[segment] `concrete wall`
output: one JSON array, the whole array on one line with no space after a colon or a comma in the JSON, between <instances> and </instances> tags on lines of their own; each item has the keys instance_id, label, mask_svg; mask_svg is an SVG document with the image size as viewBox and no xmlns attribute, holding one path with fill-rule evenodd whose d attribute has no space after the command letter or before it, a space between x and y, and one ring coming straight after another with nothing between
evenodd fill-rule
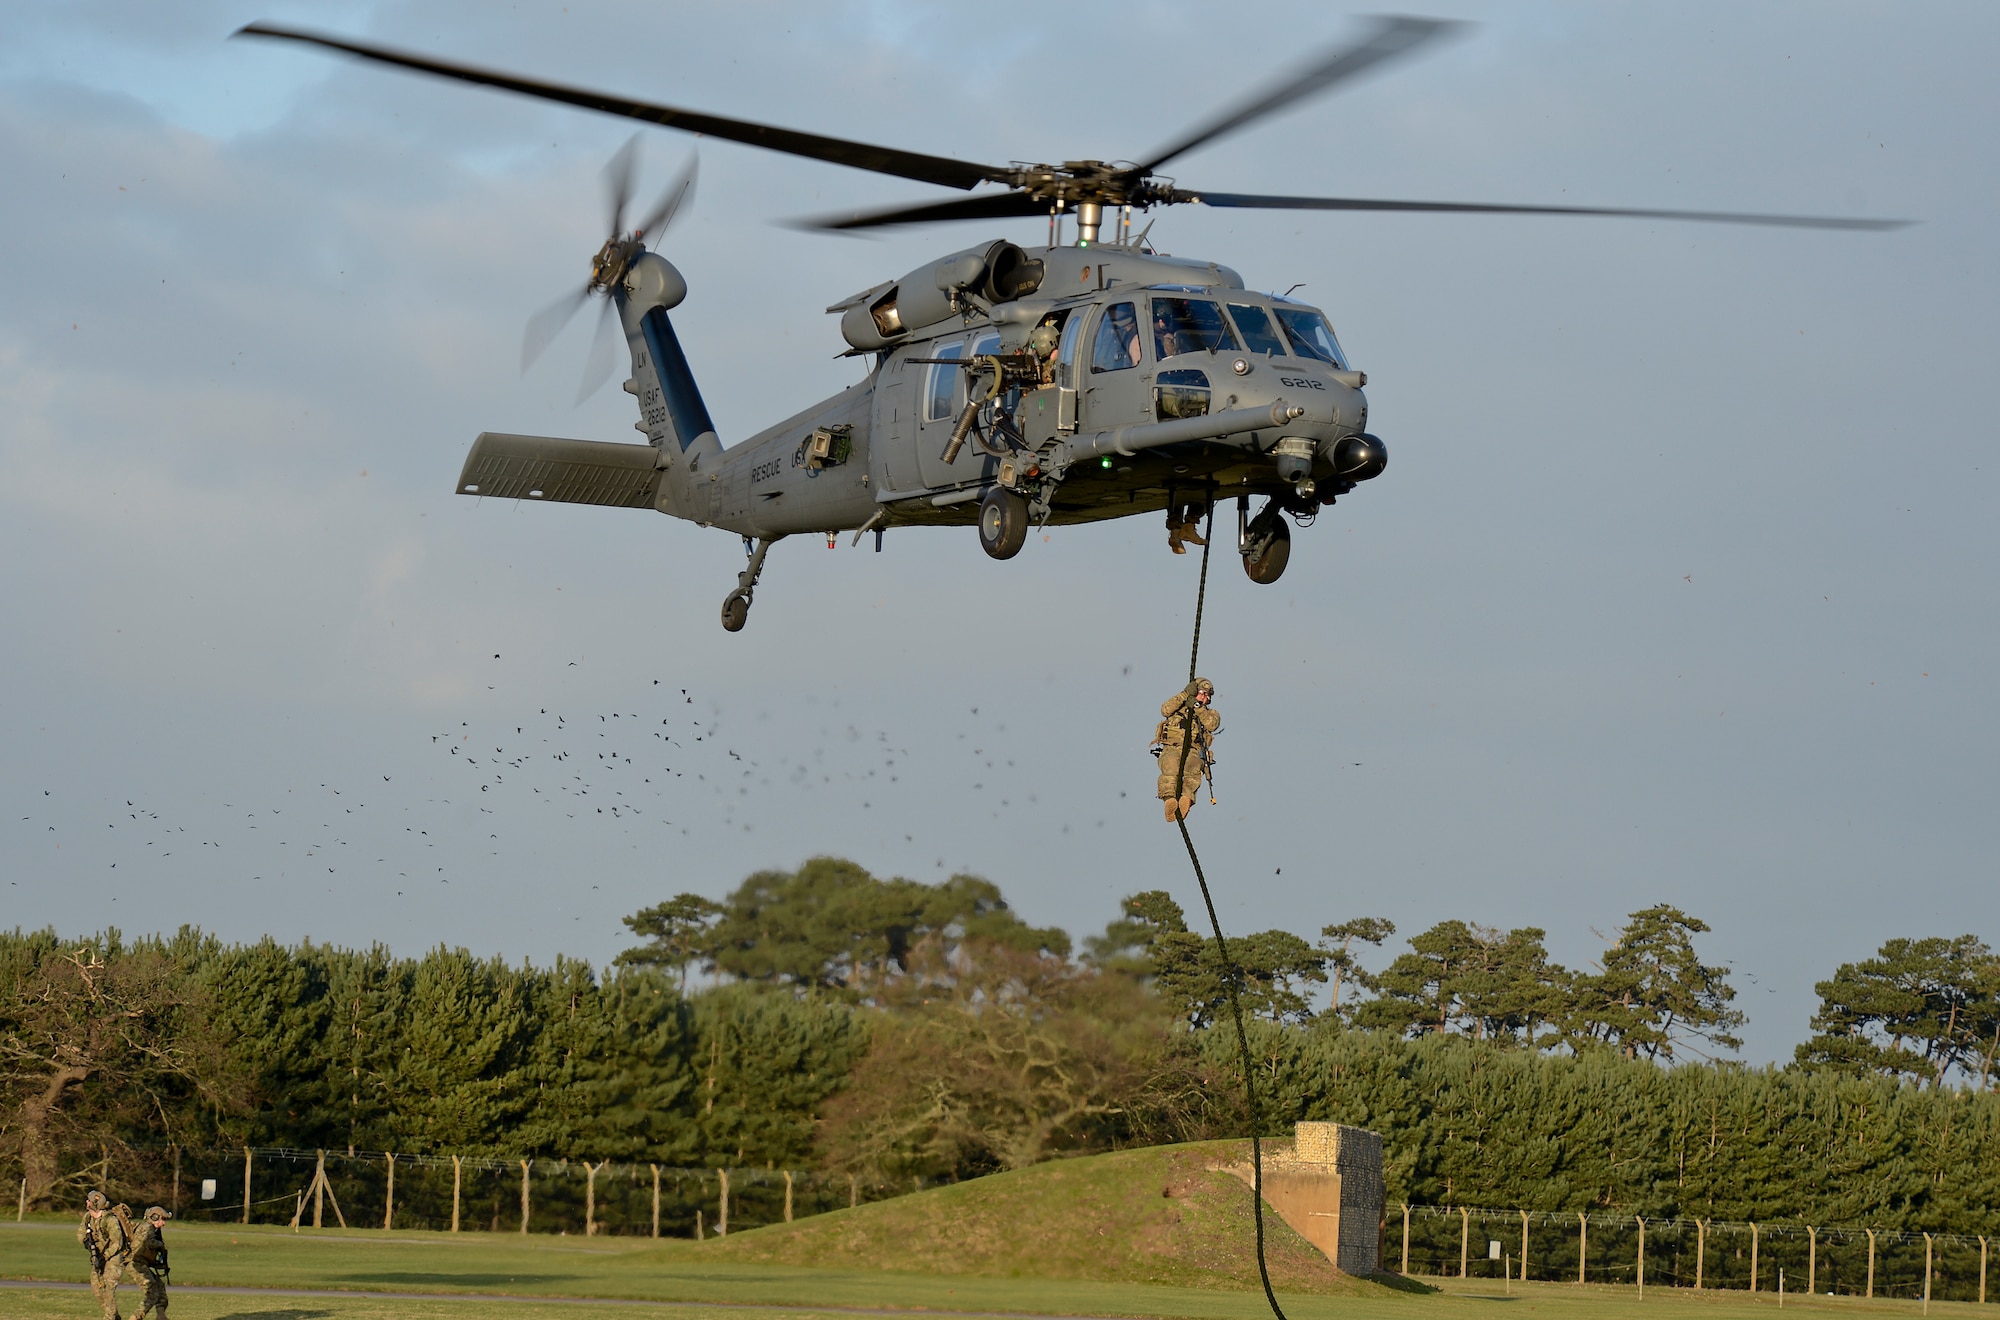
<instances>
[{"instance_id":1,"label":"concrete wall","mask_svg":"<svg viewBox=\"0 0 2000 1320\"><path fill-rule=\"evenodd\" d=\"M1350 1274L1371 1274L1381 1271L1381 1234L1384 1199L1381 1135L1339 1123L1297 1123L1293 1150L1276 1152L1266 1159L1263 1176L1263 1199L1294 1229L1320 1249L1337 1268ZM1251 1169L1241 1166L1234 1171L1249 1181Z\"/></svg>"}]
</instances>

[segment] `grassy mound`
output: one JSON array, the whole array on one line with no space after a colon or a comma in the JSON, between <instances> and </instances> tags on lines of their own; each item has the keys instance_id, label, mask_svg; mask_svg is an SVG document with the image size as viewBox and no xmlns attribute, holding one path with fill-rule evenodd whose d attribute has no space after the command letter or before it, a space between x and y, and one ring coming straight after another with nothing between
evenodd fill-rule
<instances>
[{"instance_id":1,"label":"grassy mound","mask_svg":"<svg viewBox=\"0 0 2000 1320\"><path fill-rule=\"evenodd\" d=\"M1248 1142L1214 1142L1140 1149L1049 1163L799 1221L734 1233L711 1249L738 1260L782 1265L871 1269L949 1276L1030 1277L1241 1290L1258 1288L1249 1190L1241 1180L1213 1166L1248 1158ZM1345 1275L1266 1207L1267 1258L1273 1286L1289 1292L1347 1294L1383 1292L1381 1286Z\"/></svg>"}]
</instances>

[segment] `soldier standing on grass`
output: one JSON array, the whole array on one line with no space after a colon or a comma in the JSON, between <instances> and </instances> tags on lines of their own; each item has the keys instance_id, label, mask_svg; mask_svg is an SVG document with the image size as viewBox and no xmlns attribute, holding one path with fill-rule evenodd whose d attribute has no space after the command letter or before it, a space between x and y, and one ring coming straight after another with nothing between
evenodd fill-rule
<instances>
[{"instance_id":1,"label":"soldier standing on grass","mask_svg":"<svg viewBox=\"0 0 2000 1320\"><path fill-rule=\"evenodd\" d=\"M1209 777L1212 789L1213 742L1221 727L1220 714L1210 708L1215 686L1204 678L1198 678L1162 705L1162 717L1153 741L1153 753L1159 760L1157 796L1164 802L1165 818L1168 823L1184 820L1194 804L1204 778Z\"/></svg>"},{"instance_id":2,"label":"soldier standing on grass","mask_svg":"<svg viewBox=\"0 0 2000 1320\"><path fill-rule=\"evenodd\" d=\"M116 1297L116 1287L130 1253L131 1241L121 1214L111 1212L109 1203L103 1192L94 1190L87 1195L85 1214L79 1225L77 1241L87 1249L91 1266L91 1288L100 1306L104 1320L119 1320Z\"/></svg>"},{"instance_id":3,"label":"soldier standing on grass","mask_svg":"<svg viewBox=\"0 0 2000 1320\"><path fill-rule=\"evenodd\" d=\"M165 1208L156 1205L147 1208L131 1252L132 1270L144 1284L144 1299L136 1320L145 1320L149 1313L156 1313L158 1320L165 1320L168 1302L166 1288L170 1266L163 1232L165 1223L172 1216Z\"/></svg>"}]
</instances>

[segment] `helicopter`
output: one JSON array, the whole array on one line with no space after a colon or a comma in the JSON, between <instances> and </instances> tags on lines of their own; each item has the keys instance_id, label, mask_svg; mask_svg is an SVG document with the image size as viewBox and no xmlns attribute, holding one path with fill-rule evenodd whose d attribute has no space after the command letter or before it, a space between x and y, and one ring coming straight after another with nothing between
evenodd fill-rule
<instances>
[{"instance_id":1,"label":"helicopter","mask_svg":"<svg viewBox=\"0 0 2000 1320\"><path fill-rule=\"evenodd\" d=\"M588 300L603 300L599 344L625 343L642 444L483 432L469 450L455 490L471 496L644 508L742 536L748 562L720 609L726 631L743 629L770 548L788 535L874 535L877 552L888 527L974 525L983 551L997 561L1017 556L1032 529L1165 512L1176 553L1222 500L1236 502L1236 550L1252 582L1275 583L1288 566L1292 531L1387 469L1388 446L1368 429L1367 375L1350 364L1324 311L1284 295L1253 292L1230 266L1158 252L1132 216L1183 203L1239 209L1617 217L1861 231L1896 229L1909 221L1773 214L1221 193L1182 187L1158 173L1171 160L1433 43L1462 25L1446 20L1389 15L1295 72L1201 122L1138 162L1088 160L996 166L851 141L571 87L263 21L235 35L311 45L367 61L803 157L962 190L970 196L808 220L799 227L838 232L942 221L1048 217L1048 243L1030 248L998 238L950 253L829 305L850 356L866 360L867 376L851 387L725 449L669 316L689 292L683 274L653 247L693 188L692 165L638 225L626 228L636 137L606 168L612 218L586 283L529 321L524 367Z\"/></svg>"}]
</instances>

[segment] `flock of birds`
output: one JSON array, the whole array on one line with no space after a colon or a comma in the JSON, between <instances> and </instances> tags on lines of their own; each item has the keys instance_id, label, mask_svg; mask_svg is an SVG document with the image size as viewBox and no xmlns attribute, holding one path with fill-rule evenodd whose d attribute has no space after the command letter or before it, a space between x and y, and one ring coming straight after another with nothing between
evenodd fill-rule
<instances>
[{"instance_id":1,"label":"flock of birds","mask_svg":"<svg viewBox=\"0 0 2000 1320\"><path fill-rule=\"evenodd\" d=\"M906 846L955 847L945 833L958 830L978 806L995 820L1040 805L1026 734L974 706L957 707L959 728L938 739L933 718L915 738L841 721L838 698L817 701L808 710L727 720L720 704L656 678L611 707L538 701L514 714L472 714L377 751L372 774L312 775L303 786L239 785L222 800L202 801L200 783L146 795L50 785L12 821L10 854L25 859L45 850L52 874L71 881L97 874L136 883L222 874L237 880L339 889L360 882L391 882L396 895L480 876L509 847L553 848L570 857L621 842L639 850L702 834L753 832L772 810L808 809L795 795L820 795L819 810L879 813L881 834ZM1145 793L1153 767L1135 758L1132 779L1116 796ZM941 822L933 802L942 787L956 803ZM22 868L8 884L36 884L36 869ZM103 891L114 903L126 886L108 883Z\"/></svg>"}]
</instances>

